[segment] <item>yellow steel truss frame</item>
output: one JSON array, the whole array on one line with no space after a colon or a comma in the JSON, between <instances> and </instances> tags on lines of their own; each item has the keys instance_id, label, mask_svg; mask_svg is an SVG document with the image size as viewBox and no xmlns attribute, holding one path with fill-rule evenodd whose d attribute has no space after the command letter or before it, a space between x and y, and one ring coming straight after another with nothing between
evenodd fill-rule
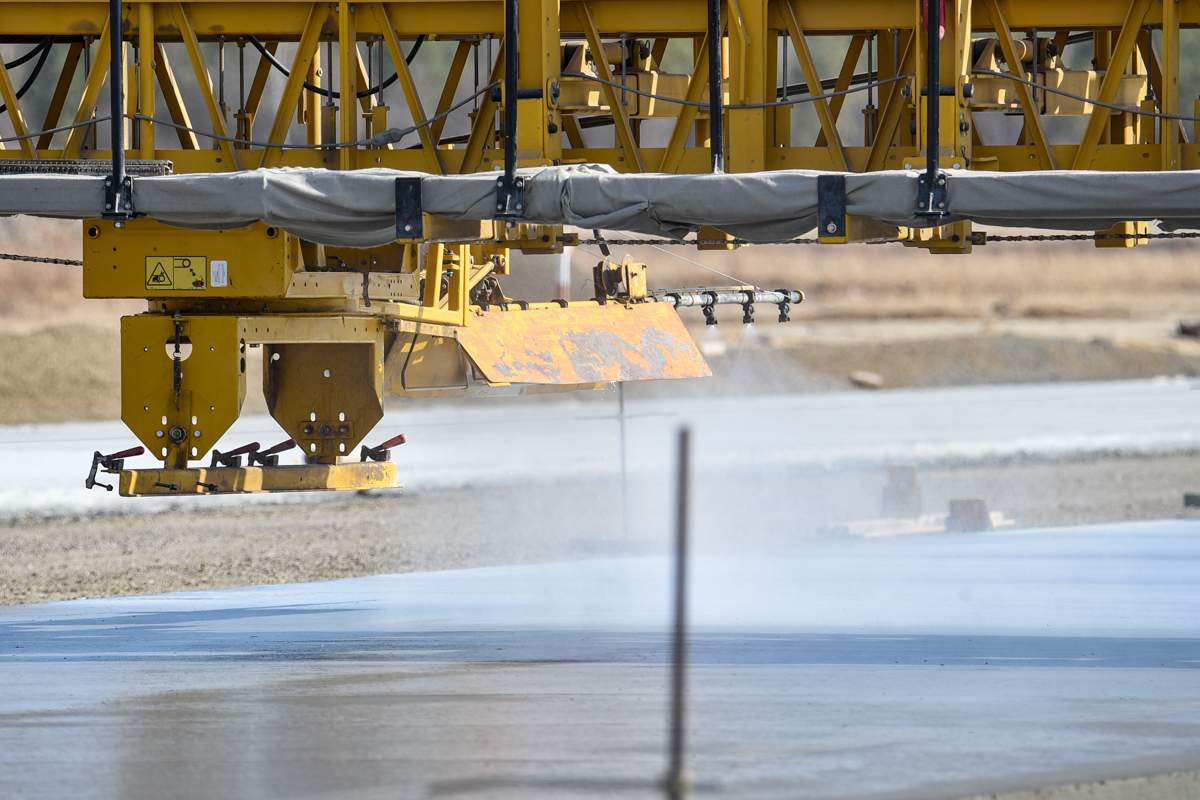
<instances>
[{"instance_id":1,"label":"yellow steel truss frame","mask_svg":"<svg viewBox=\"0 0 1200 800\"><path fill-rule=\"evenodd\" d=\"M499 103L485 95L467 141L453 146L442 141L446 115L417 130L418 147L386 147L362 157L363 147L334 146L334 150L286 150L296 119L310 119L304 143L319 144L322 125L305 110L320 111L303 83L317 78L318 48L325 41L338 46L337 66L324 82L350 97L366 83L359 46L369 39L386 48L399 74L405 104L416 125L448 110L461 85L472 48L485 38L503 35L502 0L317 3L286 0L125 3L121 35L144 53L130 90L142 115L153 118L159 91L171 123L231 137L238 131L222 114L213 93L213 68L202 44L253 33L274 52L293 52L286 81L261 58L253 75L247 117L271 115L270 130L258 135L269 147L213 142L188 131L176 131L179 147L170 147L150 120L139 121L135 157L171 159L177 171L221 171L269 166L319 166L335 169L380 166L444 173L494 169L501 160L492 123ZM954 144L953 156L978 157L998 169L1180 169L1200 167L1200 152L1181 123L1155 124L1137 118L1139 110L1179 114L1179 29L1200 27L1200 2L1155 3L1151 0L1072 0L1048 4L1031 0L952 0L947 9L947 35L942 43L943 85L955 87L954 99L944 98L945 142ZM733 170L807 168L861 171L894 168L923 157L922 77L921 4L912 0L867 0L842 4L813 0L726 0L723 46L728 94L727 161ZM560 80L561 43L586 40L596 53L617 36L650 40L658 57L672 38L692 42L695 59L685 98L693 102L704 98L706 17L704 0L673 0L633 4L625 0L521 0L520 90L544 90L543 98L521 98L518 137L521 163L601 162L625 171L701 172L708 165L706 112L676 104L677 122L665 147L649 147L640 142L640 123L616 99L621 90L601 84L605 109L589 115L612 124L614 146L587 146L577 114L562 114L550 97L550 87ZM1146 69L1154 87L1154 106L1119 114L1097 105L1079 142L1051 145L1026 85L1011 86L1027 124L1018 144L983 142L971 128L976 109L961 88L971 82L971 40L993 35L1015 75L1014 31L1043 30L1064 44L1068 33L1094 31L1103 78L1095 99L1113 103L1124 76ZM876 46L880 78L891 77L890 56L899 56L901 73L915 76L905 84L880 87L878 112L870 118L870 144L849 145L837 126L844 98L814 101L821 135L812 144L791 142L788 111L758 107L778 99L780 36L786 36L811 94L824 93L810 45L814 37L843 36L849 41L834 90L848 89L865 47ZM69 103L74 124L91 119L108 72L109 21L105 2L0 1L0 28L17 40L55 34L70 51L60 72L44 126L54 126ZM460 43L436 104L423 101L401 45L421 35ZM0 158L105 158L104 151L84 149L91 128L83 127L57 137L43 136L0 151ZM0 67L0 92L18 136L31 130L6 70ZM353 103L342 100L336 129L337 142L357 141L364 132ZM201 108L189 109L176 76L183 56L167 52L182 43L190 70L185 84L198 88ZM81 92L70 90L85 36L95 52ZM1109 136L1112 119L1147 132L1130 141ZM622 77L603 57L595 65L600 78L614 83ZM1163 30L1161 54L1145 35L1147 27ZM899 32L901 53L892 53L891 31ZM502 60L496 59L490 78L502 78ZM266 92L268 82L280 83L281 91ZM368 114L374 105L369 97L360 102Z\"/></svg>"}]
</instances>

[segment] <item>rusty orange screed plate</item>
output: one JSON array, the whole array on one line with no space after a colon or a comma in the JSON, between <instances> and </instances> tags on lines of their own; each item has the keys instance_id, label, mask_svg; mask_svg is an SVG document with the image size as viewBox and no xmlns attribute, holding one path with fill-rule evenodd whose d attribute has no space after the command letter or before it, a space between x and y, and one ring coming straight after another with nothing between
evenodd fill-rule
<instances>
[{"instance_id":1,"label":"rusty orange screed plate","mask_svg":"<svg viewBox=\"0 0 1200 800\"><path fill-rule=\"evenodd\" d=\"M572 384L707 377L712 374L675 310L667 304L648 303L632 305L579 306L562 309L476 312L458 333L460 344L489 383Z\"/></svg>"}]
</instances>

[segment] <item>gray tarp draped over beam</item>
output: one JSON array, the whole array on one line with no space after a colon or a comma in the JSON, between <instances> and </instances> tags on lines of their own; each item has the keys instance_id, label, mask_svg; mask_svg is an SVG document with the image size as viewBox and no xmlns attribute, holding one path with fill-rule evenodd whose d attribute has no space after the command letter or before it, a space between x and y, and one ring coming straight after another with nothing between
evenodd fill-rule
<instances>
[{"instance_id":1,"label":"gray tarp draped over beam","mask_svg":"<svg viewBox=\"0 0 1200 800\"><path fill-rule=\"evenodd\" d=\"M421 177L424 211L454 219L490 219L494 210L497 173L439 176L383 169L345 171L282 168L236 172L143 177L133 180L135 210L162 223L193 229L235 229L260 220L313 242L367 248L395 240L395 177ZM817 220L817 180L820 172L795 170L742 174L703 175L619 174L604 166L526 168L525 221L680 238L707 224L750 242L797 238L814 230ZM1156 172L1108 172L1068 171L1015 173L948 171L948 222L969 219L983 225L1070 230L1103 230L1127 220L1158 220L1165 230L1200 229L1200 171ZM22 214L81 219L98 218L104 202L104 178L72 175L0 175L0 215ZM898 225L925 225L912 215L917 197L917 172L892 171L846 175L847 212Z\"/></svg>"}]
</instances>

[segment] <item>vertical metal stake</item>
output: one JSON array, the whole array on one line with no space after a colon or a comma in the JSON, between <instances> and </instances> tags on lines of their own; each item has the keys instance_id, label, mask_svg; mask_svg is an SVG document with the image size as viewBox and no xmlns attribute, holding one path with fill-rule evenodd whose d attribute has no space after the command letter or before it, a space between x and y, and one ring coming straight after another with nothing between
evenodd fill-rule
<instances>
[{"instance_id":1,"label":"vertical metal stake","mask_svg":"<svg viewBox=\"0 0 1200 800\"><path fill-rule=\"evenodd\" d=\"M623 533L624 538L628 541L630 532L629 527L629 516L627 461L627 448L624 381L617 381L618 390L619 412L620 446L621 494Z\"/></svg>"},{"instance_id":2,"label":"vertical metal stake","mask_svg":"<svg viewBox=\"0 0 1200 800\"><path fill-rule=\"evenodd\" d=\"M669 768L666 784L667 795L673 800L680 800L690 788L691 780L685 764L685 686L687 659L686 603L687 599L688 515L690 485L690 429L684 428L679 431L678 458L676 549L675 558L675 623L674 627Z\"/></svg>"}]
</instances>

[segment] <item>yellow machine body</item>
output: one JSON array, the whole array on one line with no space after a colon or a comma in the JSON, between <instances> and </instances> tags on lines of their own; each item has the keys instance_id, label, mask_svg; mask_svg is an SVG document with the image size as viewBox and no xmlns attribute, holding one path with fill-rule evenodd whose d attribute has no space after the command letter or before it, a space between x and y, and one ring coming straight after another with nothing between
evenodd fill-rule
<instances>
[{"instance_id":1,"label":"yellow machine body","mask_svg":"<svg viewBox=\"0 0 1200 800\"><path fill-rule=\"evenodd\" d=\"M0 29L17 44L53 35L66 48L44 119L30 120L0 63L0 93L17 134L79 122L70 131L27 138L0 151L0 160L77 169L112 156L97 146L97 106L110 69L110 36L123 38L128 159L181 174L305 166L339 171L381 166L443 175L503 169L505 133L495 122L515 102L517 166L598 163L626 173L703 173L711 166L708 84L719 79L724 100L725 170L742 173L797 168L853 172L921 168L931 156L942 166L979 170L1172 170L1200 168L1200 150L1181 121L1151 116L1180 114L1180 29L1200 27L1200 4L1130 0L947 0L941 49L940 153L927 154L923 3L912 0L725 0L721 42L708 41L706 0L520 0L518 42L505 41L504 0L329 3L270 0L123 3L121 20L110 20L107 2L0 1ZM615 380L703 376L708 369L672 309L646 302L644 270L620 296L584 302L515 304L494 282L508 273L510 250L558 254L576 239L558 228L442 219L425 214L423 236L372 249L324 247L260 222L239 230L186 230L143 219L84 223L84 287L87 297L146 299L147 312L122 322L122 418L170 472L205 456L238 416L245 393L246 358L263 355L267 407L317 470L304 480L348 489L360 473L337 471L380 421L384 395L422 396L587 387ZM827 244L892 239L936 253L967 253L987 239L968 222L923 229L898 229L850 217L843 234L821 238ZM838 122L865 51L877 81L864 114L864 141L848 142ZM422 93L405 56L419 39L454 48L439 91ZM156 485L220 485L223 491L283 491L291 478L213 472L210 479L154 476ZM501 84L508 48L518 48L518 97L483 90L469 108L453 109L465 86ZM364 90L379 79L373 59L382 51L395 72L405 115ZM801 141L789 105L771 105L803 91L820 124L820 135ZM987 113L1021 116L1017 141L987 141L976 122ZM1050 143L1043 120L1066 114L1087 119L1075 141ZM1145 220L1129 220L1103 246L1133 246L1145 241ZM399 145L362 144L372 134L412 121L411 138ZM836 41L841 67L821 75L813 44ZM215 51L240 46L246 70L231 81ZM155 494L147 472L122 477L123 491ZM1062 55L1067 45L1090 49L1088 69L1071 68ZM443 134L452 112L469 121L469 134L451 140ZM704 228L705 249L734 247L728 233ZM286 79L244 37L253 36L290 71ZM708 52L721 47L721 75L709 75ZM663 125L653 141L642 132L649 123ZM311 88L337 90L333 102ZM299 134L308 149L287 149ZM363 486L387 479L371 471Z\"/></svg>"}]
</instances>

